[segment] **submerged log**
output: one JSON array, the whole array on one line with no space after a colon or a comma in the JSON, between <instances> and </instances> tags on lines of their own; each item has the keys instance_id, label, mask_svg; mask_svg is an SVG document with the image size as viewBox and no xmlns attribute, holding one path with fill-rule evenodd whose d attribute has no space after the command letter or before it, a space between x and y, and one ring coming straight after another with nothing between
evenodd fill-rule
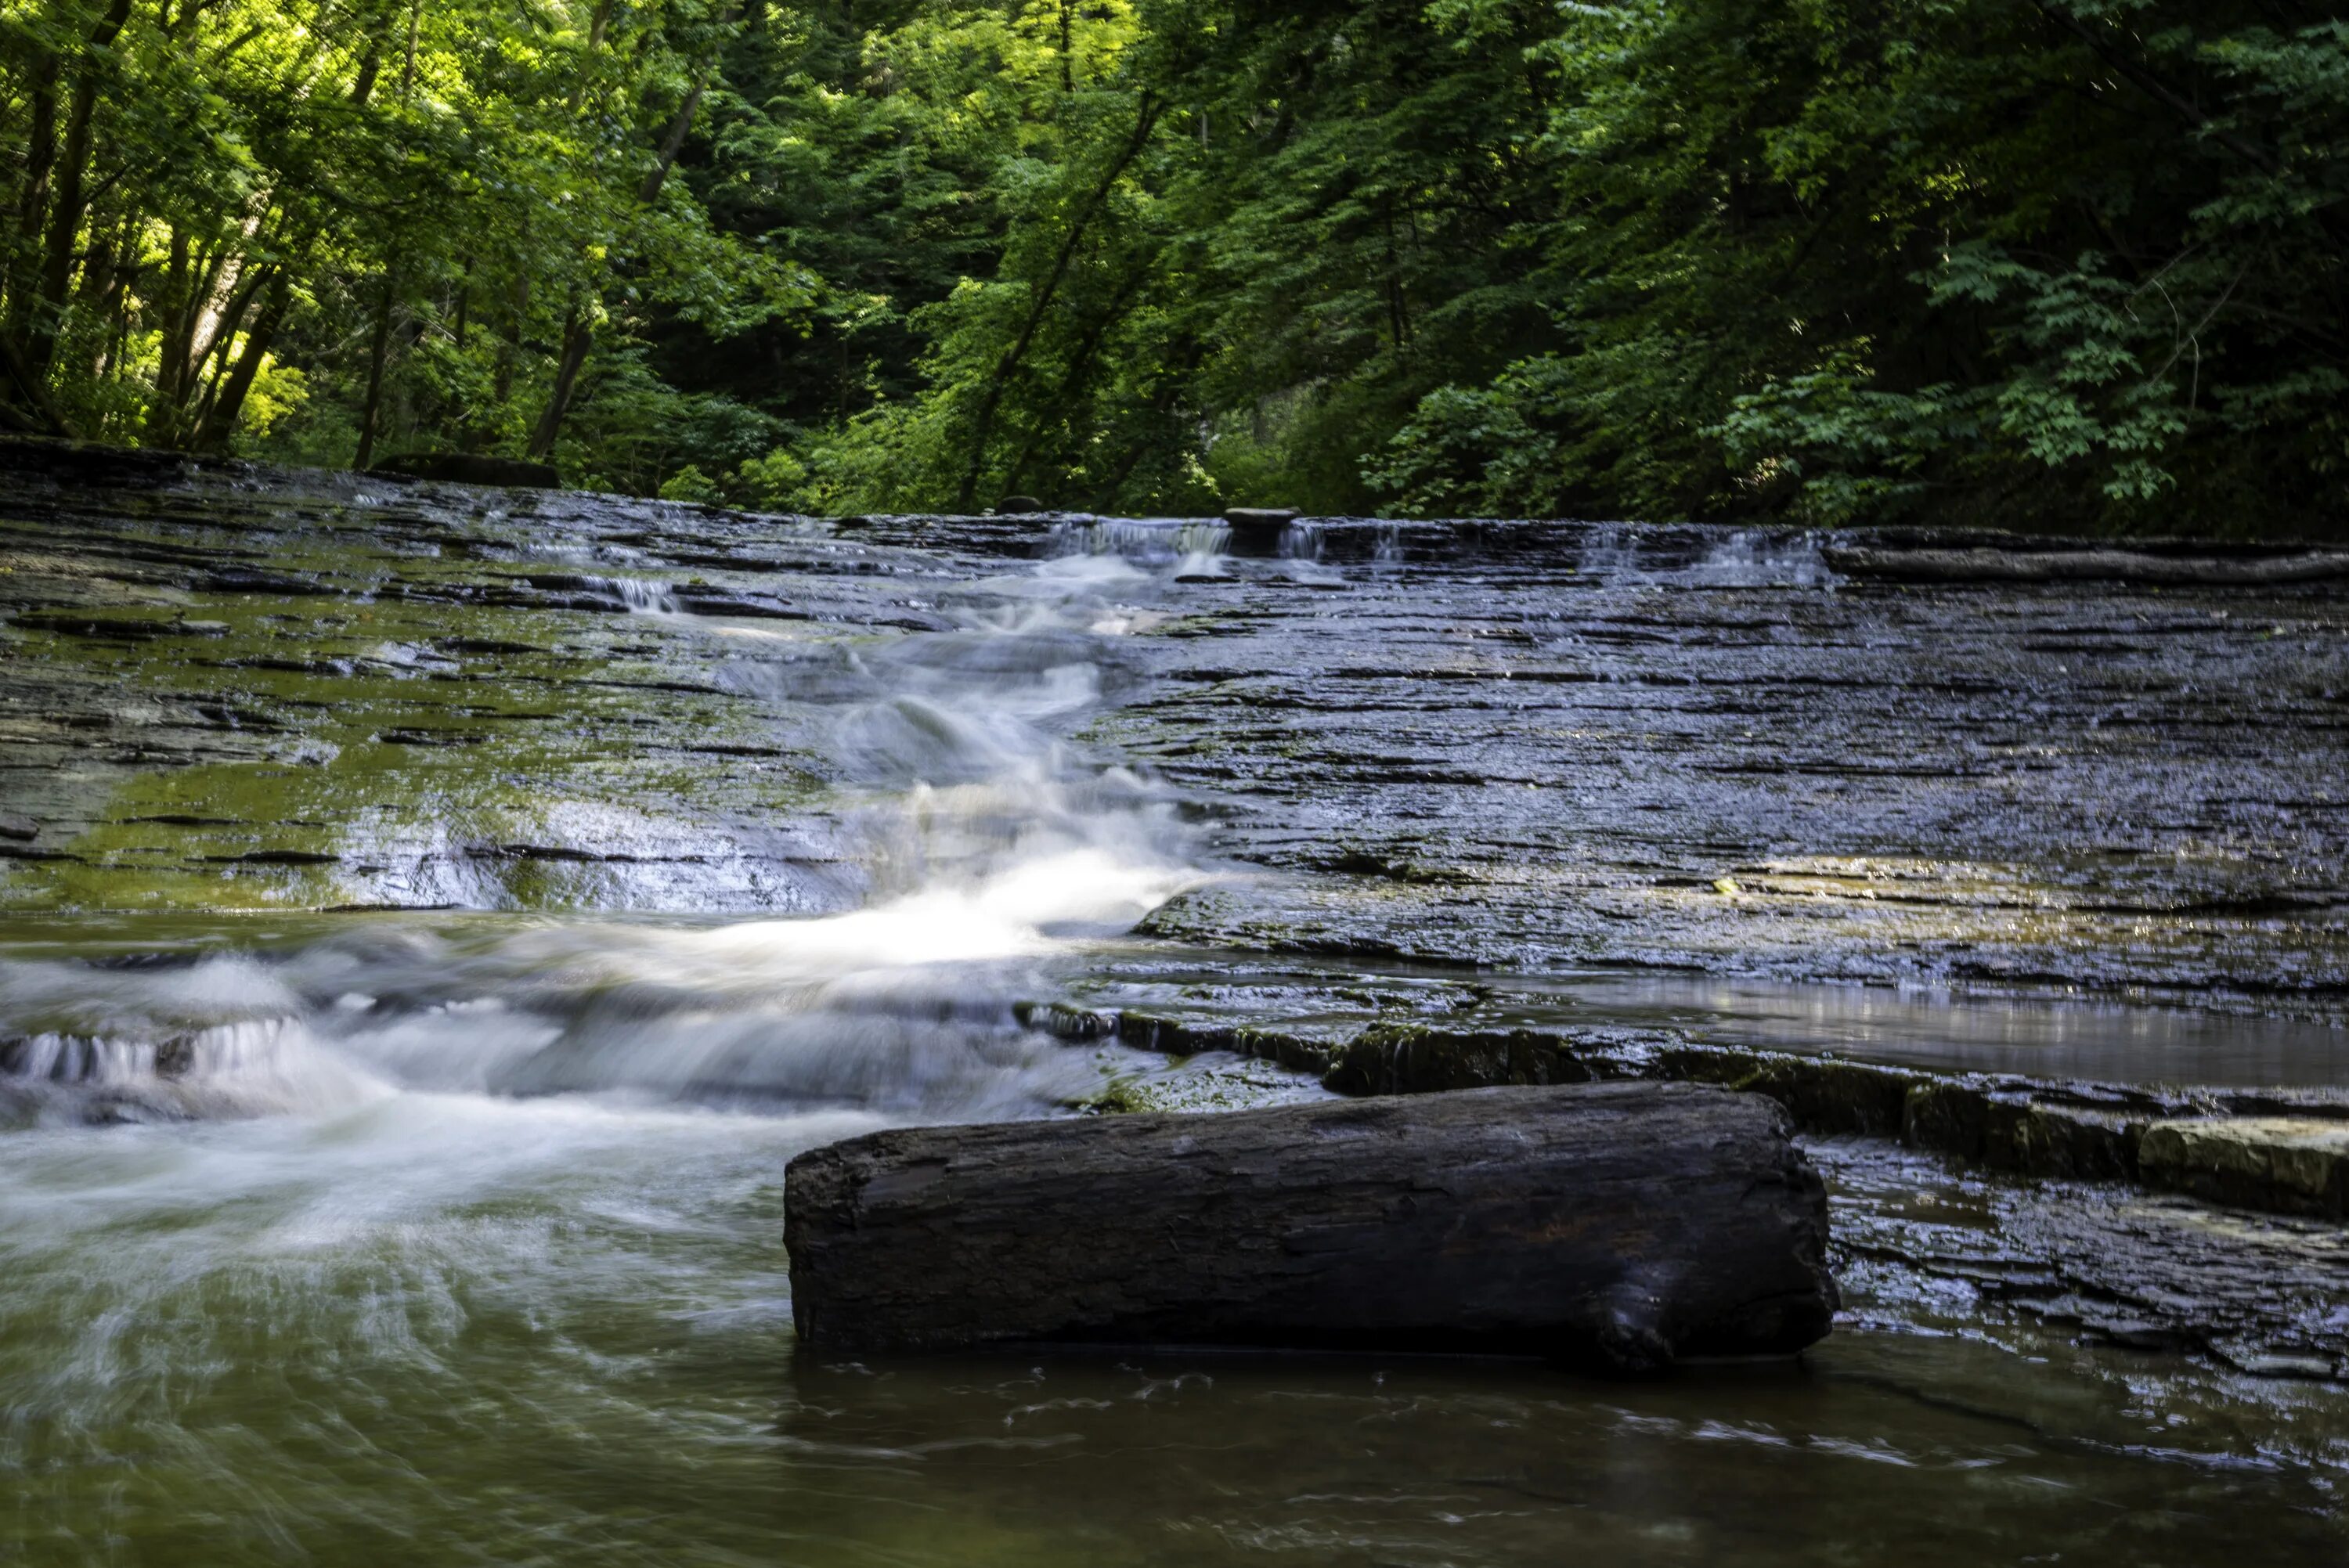
<instances>
[{"instance_id":1,"label":"submerged log","mask_svg":"<svg viewBox=\"0 0 2349 1568\"><path fill-rule=\"evenodd\" d=\"M1823 1182L1791 1140L1785 1111L1759 1097L1686 1084L1617 1083L1302 1105L1223 1115L1165 1115L884 1131L802 1154L788 1166L785 1203L795 1321L803 1344L846 1355L1049 1342L1533 1354L1629 1371L1654 1368L1692 1355L1791 1354L1825 1335L1837 1299L1824 1260L1827 1224Z\"/></svg>"}]
</instances>

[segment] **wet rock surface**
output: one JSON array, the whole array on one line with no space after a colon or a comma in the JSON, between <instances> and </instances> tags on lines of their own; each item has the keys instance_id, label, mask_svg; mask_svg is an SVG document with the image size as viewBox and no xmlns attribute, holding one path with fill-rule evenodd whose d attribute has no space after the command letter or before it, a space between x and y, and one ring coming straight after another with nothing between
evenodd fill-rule
<instances>
[{"instance_id":1,"label":"wet rock surface","mask_svg":"<svg viewBox=\"0 0 2349 1568\"><path fill-rule=\"evenodd\" d=\"M877 1059L907 1062L917 1026L953 1023L952 1080L1032 1073L1013 1104L1106 1113L1645 1075L1771 1093L1818 1138L1866 1137L1827 1163L1866 1323L2028 1322L2104 1347L2168 1345L2247 1377L2343 1375L2337 1224L2220 1203L2338 1214L2291 1138L2193 1154L2221 1118L2288 1118L2329 1150L2349 1055L2349 636L2332 554L1543 523L747 517L679 504L312 474L17 442L0 449L0 938L57 966L173 956L158 919L332 911L281 944L305 980L297 1013L183 1024L3 995L9 1119L222 1115L214 1069L269 1059L303 1033L392 1037L496 996L523 1042L489 1080L501 1094L651 1088L718 1104L875 1093L865 1068L763 1058L752 1008L707 1049L705 982L627 970L625 983L554 943L580 980L402 929L465 982L410 975L344 1017L331 929L402 910L815 915L863 909L1035 832L1103 806L1180 833L1196 867L1130 942L938 982L914 1003L825 1006L781 1032L793 1045L852 1026ZM1029 749L1009 756L962 710L975 683L996 682ZM1102 603L1075 625L1040 615L1039 561ZM207 929L176 952L192 968L257 935ZM681 1044L658 1072L625 1052L647 1036ZM905 823L952 817L907 855Z\"/></svg>"},{"instance_id":2,"label":"wet rock surface","mask_svg":"<svg viewBox=\"0 0 2349 1568\"><path fill-rule=\"evenodd\" d=\"M2145 1130L2137 1156L2148 1179L2158 1185L2220 1202L2278 1212L2304 1213L2336 1219L2349 1218L2349 1120L2284 1117L2255 1117L2220 1120L2164 1120Z\"/></svg>"},{"instance_id":3,"label":"wet rock surface","mask_svg":"<svg viewBox=\"0 0 2349 1568\"><path fill-rule=\"evenodd\" d=\"M1896 1320L1972 1331L2004 1322L2078 1334L2089 1343L2144 1352L2194 1352L2234 1371L2264 1377L2349 1381L2349 1234L2336 1224L2232 1210L2108 1184L2008 1181L1964 1171L1938 1158L1865 1139L1811 1139L1805 1145L1828 1178L1834 1220L1834 1254L1853 1323Z\"/></svg>"},{"instance_id":4,"label":"wet rock surface","mask_svg":"<svg viewBox=\"0 0 2349 1568\"><path fill-rule=\"evenodd\" d=\"M858 641L926 621L918 580L943 574L922 558L683 507L345 476L295 475L42 446L8 449L0 465L0 793L18 830L0 840L0 903L13 908L597 907L806 911L843 907L869 890L838 769L807 734L871 687L850 665ZM667 626L721 619L739 627L823 621L824 636L683 637ZM781 722L758 694L796 679L812 699Z\"/></svg>"},{"instance_id":5,"label":"wet rock surface","mask_svg":"<svg viewBox=\"0 0 2349 1568\"><path fill-rule=\"evenodd\" d=\"M1152 545L1181 557L1175 583L1142 592L1086 744L1165 780L1212 820L1211 848L1271 875L1221 879L1156 913L1154 933L1220 945L1547 969L1588 963L1805 979L1934 981L2188 995L2338 1021L2349 993L2349 628L2322 583L1898 582L1838 573L1839 543L1801 536L1553 524L1289 524L1274 542L1065 518L1045 533L987 520L753 520L683 506L241 469L17 445L0 480L7 801L39 837L0 841L12 907L127 907L155 901L817 909L859 895L826 705L874 688L854 667L864 647L927 627L1002 555ZM403 811L395 781L439 786L429 817ZM279 851L336 857L304 865L240 858ZM572 859L503 854L515 842L565 849Z\"/></svg>"},{"instance_id":6,"label":"wet rock surface","mask_svg":"<svg viewBox=\"0 0 2349 1568\"><path fill-rule=\"evenodd\" d=\"M1835 570L1857 577L1908 583L1963 583L2100 582L2176 586L2249 586L2333 581L2349 577L2349 552L2282 546L2233 545L2176 542L2151 547L2095 546L2009 537L1992 544L1965 540L1944 542L1929 538L1833 545L1824 552Z\"/></svg>"},{"instance_id":7,"label":"wet rock surface","mask_svg":"<svg viewBox=\"0 0 2349 1568\"><path fill-rule=\"evenodd\" d=\"M1542 967L1590 963L1860 980L1928 979L2227 994L2337 1016L2348 963L2341 758L2349 681L2336 599L2315 591L2209 592L1795 584L1826 570L1799 542L1641 539L1615 562L1589 537L1551 544L1584 564L1567 573L1501 551L1422 557L1407 542L1374 586L1294 602L1295 589L1257 588L1223 615L1185 627L1156 694L1111 720L1118 744L1178 779L1247 799L1226 828L1228 851L1289 875L1194 895L1154 917L1164 934L1270 947Z\"/></svg>"}]
</instances>

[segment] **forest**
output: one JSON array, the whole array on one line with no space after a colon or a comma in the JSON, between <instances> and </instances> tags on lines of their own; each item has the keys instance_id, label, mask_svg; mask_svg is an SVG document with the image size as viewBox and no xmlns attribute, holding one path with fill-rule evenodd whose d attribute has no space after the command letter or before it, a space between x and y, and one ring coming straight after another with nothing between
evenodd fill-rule
<instances>
[{"instance_id":1,"label":"forest","mask_svg":"<svg viewBox=\"0 0 2349 1568\"><path fill-rule=\"evenodd\" d=\"M0 1568L1202 1568L2349 1566L2349 3L2299 0L0 0Z\"/></svg>"},{"instance_id":2,"label":"forest","mask_svg":"<svg viewBox=\"0 0 2349 1568\"><path fill-rule=\"evenodd\" d=\"M338 469L434 450L539 457L583 488L814 513L980 511L1016 492L1060 508L1180 516L1250 503L1386 517L1491 515L1988 525L2071 531L2339 534L2349 472L2349 21L2313 0L9 0L0 26L0 428Z\"/></svg>"}]
</instances>

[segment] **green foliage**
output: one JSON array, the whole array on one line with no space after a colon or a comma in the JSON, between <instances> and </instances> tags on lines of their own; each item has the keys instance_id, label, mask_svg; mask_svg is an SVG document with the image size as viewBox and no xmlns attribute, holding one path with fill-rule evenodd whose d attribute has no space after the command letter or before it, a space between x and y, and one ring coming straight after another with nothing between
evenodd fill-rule
<instances>
[{"instance_id":1,"label":"green foliage","mask_svg":"<svg viewBox=\"0 0 2349 1568\"><path fill-rule=\"evenodd\" d=\"M0 411L89 436L333 463L422 447L553 454L574 482L791 511L982 507L1018 490L1065 506L1170 512L1257 502L1337 511L1987 521L2030 527L2338 530L2349 492L2349 24L2304 0L1627 0L1561 6L1547 0L870 0L854 7L736 0L33 0L0 14Z\"/></svg>"}]
</instances>

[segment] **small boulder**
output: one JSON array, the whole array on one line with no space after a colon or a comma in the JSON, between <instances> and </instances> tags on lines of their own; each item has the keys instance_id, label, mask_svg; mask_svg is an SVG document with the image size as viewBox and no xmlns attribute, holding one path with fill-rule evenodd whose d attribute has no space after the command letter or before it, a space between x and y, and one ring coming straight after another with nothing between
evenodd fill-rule
<instances>
[{"instance_id":1,"label":"small boulder","mask_svg":"<svg viewBox=\"0 0 2349 1568\"><path fill-rule=\"evenodd\" d=\"M2277 1212L2349 1219L2349 1121L2289 1117L2248 1117L2230 1119L2162 1120L2147 1127L2137 1146L2139 1162L2147 1183L2224 1203Z\"/></svg>"},{"instance_id":2,"label":"small boulder","mask_svg":"<svg viewBox=\"0 0 2349 1568\"><path fill-rule=\"evenodd\" d=\"M1278 533L1296 521L1300 514L1296 509L1234 508L1226 511L1222 518L1237 533Z\"/></svg>"},{"instance_id":3,"label":"small boulder","mask_svg":"<svg viewBox=\"0 0 2349 1568\"><path fill-rule=\"evenodd\" d=\"M1034 497L1024 495L1013 495L1003 498L996 509L999 515L1030 515L1042 513L1049 510L1041 500Z\"/></svg>"}]
</instances>

